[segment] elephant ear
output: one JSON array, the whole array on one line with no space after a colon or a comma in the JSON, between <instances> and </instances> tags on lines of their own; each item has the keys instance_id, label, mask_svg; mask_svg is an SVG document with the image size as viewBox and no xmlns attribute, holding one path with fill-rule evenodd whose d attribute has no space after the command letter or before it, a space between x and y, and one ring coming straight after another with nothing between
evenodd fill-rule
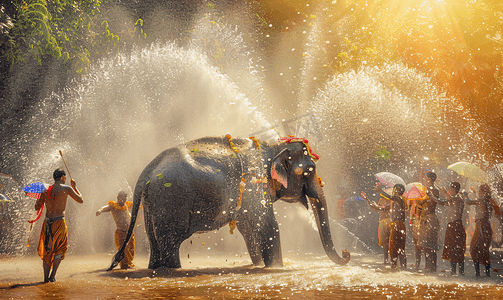
<instances>
[{"instance_id":1,"label":"elephant ear","mask_svg":"<svg viewBox=\"0 0 503 300\"><path fill-rule=\"evenodd\" d=\"M279 182L286 188L288 188L288 176L290 169L290 164L288 158L290 151L287 149L285 149L282 151L273 159L271 169L271 177Z\"/></svg>"}]
</instances>

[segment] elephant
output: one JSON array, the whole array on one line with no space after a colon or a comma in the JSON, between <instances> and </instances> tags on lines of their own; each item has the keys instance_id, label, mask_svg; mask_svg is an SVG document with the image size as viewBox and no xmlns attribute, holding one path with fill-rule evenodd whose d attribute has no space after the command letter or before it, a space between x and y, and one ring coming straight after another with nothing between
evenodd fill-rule
<instances>
[{"instance_id":1,"label":"elephant","mask_svg":"<svg viewBox=\"0 0 503 300\"><path fill-rule=\"evenodd\" d=\"M132 234L141 202L143 204L145 227L150 246L149 270L161 267L172 268L181 268L179 250L181 243L195 233L206 232L216 230L226 225L237 228L243 237L253 264L268 267L282 267L283 263L280 240L279 227L273 211L273 203L279 199L291 203L299 202L308 209L308 199L312 207L323 247L328 257L337 264L344 265L350 260L350 254L345 249L340 257L334 247L330 231L327 204L321 181L317 174L315 161L320 157L313 153L306 139L290 137L282 139L276 144L269 144L251 137L234 139L228 134L224 137L205 137L165 150L149 163L139 177L134 190L132 216L126 240L114 257L110 270L122 259L125 246Z\"/></svg>"}]
</instances>

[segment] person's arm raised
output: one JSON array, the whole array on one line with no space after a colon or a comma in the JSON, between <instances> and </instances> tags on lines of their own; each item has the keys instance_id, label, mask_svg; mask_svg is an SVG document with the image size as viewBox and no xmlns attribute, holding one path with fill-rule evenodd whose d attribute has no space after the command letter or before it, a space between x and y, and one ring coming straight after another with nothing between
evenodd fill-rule
<instances>
[{"instance_id":1,"label":"person's arm raised","mask_svg":"<svg viewBox=\"0 0 503 300\"><path fill-rule=\"evenodd\" d=\"M107 205L106 205L101 208L97 211L96 212L96 216L98 216L103 212L109 212L111 211L113 207L109 204Z\"/></svg>"},{"instance_id":2,"label":"person's arm raised","mask_svg":"<svg viewBox=\"0 0 503 300\"><path fill-rule=\"evenodd\" d=\"M69 193L70 197L74 199L75 201L79 203L83 203L83 198L80 193L76 187L76 183L75 180L72 179L71 182L71 189L69 189Z\"/></svg>"},{"instance_id":3,"label":"person's arm raised","mask_svg":"<svg viewBox=\"0 0 503 300\"><path fill-rule=\"evenodd\" d=\"M461 193L462 197L463 196L465 203L465 204L470 205L475 205L479 204L479 200L478 199L476 200L472 200L468 197L468 193L466 192Z\"/></svg>"},{"instance_id":4,"label":"person's arm raised","mask_svg":"<svg viewBox=\"0 0 503 300\"><path fill-rule=\"evenodd\" d=\"M365 192L361 191L361 193L360 194L363 199L366 200L370 208L377 210L380 210L377 204L369 199L366 194Z\"/></svg>"},{"instance_id":5,"label":"person's arm raised","mask_svg":"<svg viewBox=\"0 0 503 300\"><path fill-rule=\"evenodd\" d=\"M380 184L376 185L373 190L379 192L381 195L382 196L392 201L394 201L391 196L392 195L390 195L382 190L380 187Z\"/></svg>"},{"instance_id":6,"label":"person's arm raised","mask_svg":"<svg viewBox=\"0 0 503 300\"><path fill-rule=\"evenodd\" d=\"M444 187L443 187L438 190L443 194L443 195L445 199L440 199L440 197L430 197L433 201L441 205L449 205L451 201L452 203L453 198L449 193Z\"/></svg>"}]
</instances>

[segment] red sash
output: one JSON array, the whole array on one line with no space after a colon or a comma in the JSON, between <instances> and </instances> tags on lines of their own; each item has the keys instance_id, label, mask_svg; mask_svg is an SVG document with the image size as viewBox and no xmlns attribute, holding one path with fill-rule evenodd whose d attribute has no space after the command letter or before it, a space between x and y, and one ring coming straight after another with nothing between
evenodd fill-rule
<instances>
[{"instance_id":1,"label":"red sash","mask_svg":"<svg viewBox=\"0 0 503 300\"><path fill-rule=\"evenodd\" d=\"M37 210L37 215L35 219L34 220L30 220L27 222L32 223L33 223L39 220L42 214L44 206L44 203L42 203L42 205L38 211ZM52 184L51 186L49 186L46 192L45 191L47 200L48 199L52 199L51 194L53 188Z\"/></svg>"}]
</instances>

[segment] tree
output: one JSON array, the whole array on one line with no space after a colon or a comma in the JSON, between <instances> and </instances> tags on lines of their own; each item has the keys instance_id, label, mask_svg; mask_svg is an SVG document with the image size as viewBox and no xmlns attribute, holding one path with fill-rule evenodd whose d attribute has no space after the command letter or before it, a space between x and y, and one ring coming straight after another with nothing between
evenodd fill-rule
<instances>
[{"instance_id":1,"label":"tree","mask_svg":"<svg viewBox=\"0 0 503 300\"><path fill-rule=\"evenodd\" d=\"M44 0L17 0L12 2L15 9L12 18L12 24L3 33L0 46L1 52L0 59L4 60L12 67L18 63L32 59L42 64L44 57L52 57L58 59L62 59L64 63L69 65L72 70L78 73L84 73L92 61L109 53L118 50L119 37L108 30L108 22L102 19L99 9L101 4L100 0L57 0L48 2Z\"/></svg>"}]
</instances>

